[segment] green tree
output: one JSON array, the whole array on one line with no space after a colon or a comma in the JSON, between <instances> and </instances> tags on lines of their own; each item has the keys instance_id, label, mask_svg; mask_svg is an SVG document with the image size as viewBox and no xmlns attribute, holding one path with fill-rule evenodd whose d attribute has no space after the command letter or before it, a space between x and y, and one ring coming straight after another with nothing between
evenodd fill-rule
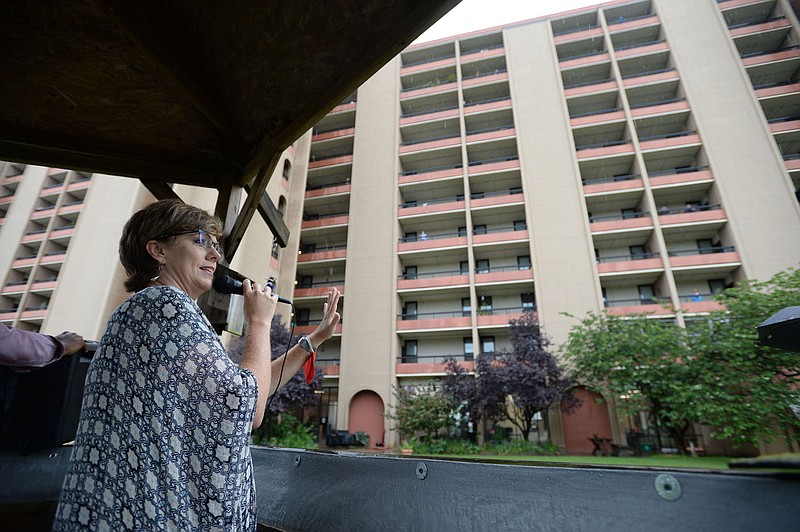
<instances>
[{"instance_id":1,"label":"green tree","mask_svg":"<svg viewBox=\"0 0 800 532\"><path fill-rule=\"evenodd\" d=\"M800 270L791 269L779 273L766 282L746 281L724 291L717 299L726 307L727 312L715 312L708 320L697 320L689 325L689 342L693 352L702 353L693 359L695 374L704 399L698 403L699 417L712 428L712 434L739 444L781 439L787 442L797 439L800 421L792 410L792 405L800 404L798 381L800 374L800 354L788 351L759 345L756 326L776 312L788 306L800 305Z\"/></svg>"},{"instance_id":2,"label":"green tree","mask_svg":"<svg viewBox=\"0 0 800 532\"><path fill-rule=\"evenodd\" d=\"M693 375L691 359L685 341L685 331L673 323L643 316L618 316L601 313L590 313L571 329L567 340L562 346L562 352L572 368L573 380L603 394L613 394L619 412L633 414L639 411L649 411L659 439L661 429L666 429L680 449L685 449L685 435L692 421L697 419L698 385Z\"/></svg>"},{"instance_id":3,"label":"green tree","mask_svg":"<svg viewBox=\"0 0 800 532\"><path fill-rule=\"evenodd\" d=\"M427 386L414 386L395 388L394 393L396 404L393 412L384 415L397 422L397 430L402 436L411 437L420 431L425 435L421 438L425 442L429 442L437 438L438 433L443 430L452 428L454 424L453 410L448 399L438 391L435 383L431 381Z\"/></svg>"}]
</instances>

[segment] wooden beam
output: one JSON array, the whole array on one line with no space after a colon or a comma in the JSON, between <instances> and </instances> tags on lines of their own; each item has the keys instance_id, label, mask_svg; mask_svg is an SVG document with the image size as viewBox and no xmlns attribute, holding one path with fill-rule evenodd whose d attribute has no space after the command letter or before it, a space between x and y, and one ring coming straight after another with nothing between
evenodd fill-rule
<instances>
[{"instance_id":1,"label":"wooden beam","mask_svg":"<svg viewBox=\"0 0 800 532\"><path fill-rule=\"evenodd\" d=\"M166 182L149 179L141 179L142 184L159 200L166 199L181 199Z\"/></svg>"},{"instance_id":2,"label":"wooden beam","mask_svg":"<svg viewBox=\"0 0 800 532\"><path fill-rule=\"evenodd\" d=\"M223 246L224 256L220 262L225 265L229 265L232 260L238 246L232 247L228 244L231 240L231 234L238 220L239 212L243 191L241 187L233 185L230 181L220 186L214 213L223 221L224 232L223 241Z\"/></svg>"},{"instance_id":3,"label":"wooden beam","mask_svg":"<svg viewBox=\"0 0 800 532\"><path fill-rule=\"evenodd\" d=\"M169 47L169 40L177 37L172 34L157 31L152 20L138 1L126 0L95 0L98 4L105 5L105 10L128 38L158 66L176 87L215 130L229 158L239 167L243 164L244 151L242 142L233 123L229 121L229 114L219 107L173 53L175 46Z\"/></svg>"},{"instance_id":4,"label":"wooden beam","mask_svg":"<svg viewBox=\"0 0 800 532\"><path fill-rule=\"evenodd\" d=\"M258 212L273 234L279 246L283 248L287 246L289 235L289 231L280 212L266 192L262 196L258 206Z\"/></svg>"},{"instance_id":5,"label":"wooden beam","mask_svg":"<svg viewBox=\"0 0 800 532\"><path fill-rule=\"evenodd\" d=\"M251 185L248 187L246 200L232 229L225 242L226 252L226 257L230 251L230 258L235 253L253 216L258 209L262 198L265 194L265 190L273 172L280 158L281 153L275 153L269 161L261 166Z\"/></svg>"}]
</instances>

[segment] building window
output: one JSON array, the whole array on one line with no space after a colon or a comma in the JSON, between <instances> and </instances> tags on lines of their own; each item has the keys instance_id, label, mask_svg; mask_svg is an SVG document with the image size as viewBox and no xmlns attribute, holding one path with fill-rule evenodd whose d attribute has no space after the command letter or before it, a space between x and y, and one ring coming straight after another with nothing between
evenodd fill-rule
<instances>
[{"instance_id":1,"label":"building window","mask_svg":"<svg viewBox=\"0 0 800 532\"><path fill-rule=\"evenodd\" d=\"M523 312L532 311L536 308L535 302L535 298L533 293L521 293L521 301Z\"/></svg>"},{"instance_id":2,"label":"building window","mask_svg":"<svg viewBox=\"0 0 800 532\"><path fill-rule=\"evenodd\" d=\"M471 337L463 337L463 343L464 361L470 361L474 360L474 347L473 342Z\"/></svg>"},{"instance_id":3,"label":"building window","mask_svg":"<svg viewBox=\"0 0 800 532\"><path fill-rule=\"evenodd\" d=\"M726 284L724 279L710 279L707 281L709 288L711 294L716 294L720 293L725 290Z\"/></svg>"},{"instance_id":4,"label":"building window","mask_svg":"<svg viewBox=\"0 0 800 532\"><path fill-rule=\"evenodd\" d=\"M641 245L637 245L633 246L629 246L629 250L630 254L632 260L636 260L645 259L646 255L645 247Z\"/></svg>"},{"instance_id":5,"label":"building window","mask_svg":"<svg viewBox=\"0 0 800 532\"><path fill-rule=\"evenodd\" d=\"M405 320L417 320L418 308L417 302L406 302L404 305L402 319Z\"/></svg>"},{"instance_id":6,"label":"building window","mask_svg":"<svg viewBox=\"0 0 800 532\"><path fill-rule=\"evenodd\" d=\"M524 255L522 256L518 256L517 258L518 270L531 270L531 260L529 255Z\"/></svg>"},{"instance_id":7,"label":"building window","mask_svg":"<svg viewBox=\"0 0 800 532\"><path fill-rule=\"evenodd\" d=\"M460 271L461 275L468 275L469 273L469 262L467 261L460 261Z\"/></svg>"},{"instance_id":8,"label":"building window","mask_svg":"<svg viewBox=\"0 0 800 532\"><path fill-rule=\"evenodd\" d=\"M311 275L301 275L299 285L299 287L303 289L310 288L313 286L313 276Z\"/></svg>"},{"instance_id":9,"label":"building window","mask_svg":"<svg viewBox=\"0 0 800 532\"><path fill-rule=\"evenodd\" d=\"M479 296L479 314L484 315L491 315L493 307L492 304L492 296Z\"/></svg>"},{"instance_id":10,"label":"building window","mask_svg":"<svg viewBox=\"0 0 800 532\"><path fill-rule=\"evenodd\" d=\"M413 279L417 279L417 267L415 266L408 266L404 268L404 279L408 280Z\"/></svg>"},{"instance_id":11,"label":"building window","mask_svg":"<svg viewBox=\"0 0 800 532\"><path fill-rule=\"evenodd\" d=\"M457 231L459 237L463 237L467 235L467 230L466 226L460 226Z\"/></svg>"},{"instance_id":12,"label":"building window","mask_svg":"<svg viewBox=\"0 0 800 532\"><path fill-rule=\"evenodd\" d=\"M473 234L476 235L483 235L487 234L487 226L484 224L478 224L480 225L475 225L473 228Z\"/></svg>"},{"instance_id":13,"label":"building window","mask_svg":"<svg viewBox=\"0 0 800 532\"><path fill-rule=\"evenodd\" d=\"M290 176L291 170L291 165L290 163L287 159L284 164L282 176L284 180L288 181Z\"/></svg>"},{"instance_id":14,"label":"building window","mask_svg":"<svg viewBox=\"0 0 800 532\"><path fill-rule=\"evenodd\" d=\"M462 298L461 303L462 301L462 316L465 317L470 317L471 315L471 302L470 298Z\"/></svg>"},{"instance_id":15,"label":"building window","mask_svg":"<svg viewBox=\"0 0 800 532\"><path fill-rule=\"evenodd\" d=\"M407 242L416 242L417 240L417 232L406 232L405 235L404 241Z\"/></svg>"},{"instance_id":16,"label":"building window","mask_svg":"<svg viewBox=\"0 0 800 532\"><path fill-rule=\"evenodd\" d=\"M402 363L416 363L418 359L418 345L417 340L406 340L403 345L402 350Z\"/></svg>"},{"instance_id":17,"label":"building window","mask_svg":"<svg viewBox=\"0 0 800 532\"><path fill-rule=\"evenodd\" d=\"M639 296L641 304L648 304L655 303L655 290L653 285L638 285Z\"/></svg>"},{"instance_id":18,"label":"building window","mask_svg":"<svg viewBox=\"0 0 800 532\"><path fill-rule=\"evenodd\" d=\"M518 231L527 230L527 224L525 220L514 220L513 225L514 231Z\"/></svg>"},{"instance_id":19,"label":"building window","mask_svg":"<svg viewBox=\"0 0 800 532\"><path fill-rule=\"evenodd\" d=\"M310 315L310 309L305 308L297 309L297 314L296 325L301 326L305 326L309 325Z\"/></svg>"},{"instance_id":20,"label":"building window","mask_svg":"<svg viewBox=\"0 0 800 532\"><path fill-rule=\"evenodd\" d=\"M495 352L495 336L480 336L481 348L481 353L486 354Z\"/></svg>"},{"instance_id":21,"label":"building window","mask_svg":"<svg viewBox=\"0 0 800 532\"><path fill-rule=\"evenodd\" d=\"M487 259L482 259L480 260L476 260L476 273L480 274L485 273L490 273L490 261Z\"/></svg>"}]
</instances>

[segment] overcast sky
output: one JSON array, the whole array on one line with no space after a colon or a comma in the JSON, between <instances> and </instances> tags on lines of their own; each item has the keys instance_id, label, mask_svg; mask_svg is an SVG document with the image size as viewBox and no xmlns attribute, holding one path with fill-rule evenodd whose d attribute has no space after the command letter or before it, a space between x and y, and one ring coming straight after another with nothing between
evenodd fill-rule
<instances>
[{"instance_id":1,"label":"overcast sky","mask_svg":"<svg viewBox=\"0 0 800 532\"><path fill-rule=\"evenodd\" d=\"M528 19L562 12L582 7L600 4L606 0L462 0L459 4L418 38L415 43L425 42Z\"/></svg>"}]
</instances>

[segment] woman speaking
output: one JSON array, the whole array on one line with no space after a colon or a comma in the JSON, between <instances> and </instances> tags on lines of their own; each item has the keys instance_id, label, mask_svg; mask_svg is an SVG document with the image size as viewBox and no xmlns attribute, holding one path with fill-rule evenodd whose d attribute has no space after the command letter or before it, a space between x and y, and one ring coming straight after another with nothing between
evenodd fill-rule
<instances>
[{"instance_id":1,"label":"woman speaking","mask_svg":"<svg viewBox=\"0 0 800 532\"><path fill-rule=\"evenodd\" d=\"M244 349L239 366L231 361L204 314L194 300L210 288L221 251L218 241L223 229L218 218L178 200L161 200L134 214L124 227L119 252L127 277L125 288L134 294L112 314L88 373L77 437L55 518L54 530L256 530L255 485L249 447L251 429L260 426L268 396L297 372L316 348L332 335L340 318L336 310L340 294L334 287L328 295L322 322L302 345L296 345L287 353L283 380L279 384L273 378L285 357L270 362L270 327L277 301L270 287L244 280L244 316L247 324Z\"/></svg>"}]
</instances>

